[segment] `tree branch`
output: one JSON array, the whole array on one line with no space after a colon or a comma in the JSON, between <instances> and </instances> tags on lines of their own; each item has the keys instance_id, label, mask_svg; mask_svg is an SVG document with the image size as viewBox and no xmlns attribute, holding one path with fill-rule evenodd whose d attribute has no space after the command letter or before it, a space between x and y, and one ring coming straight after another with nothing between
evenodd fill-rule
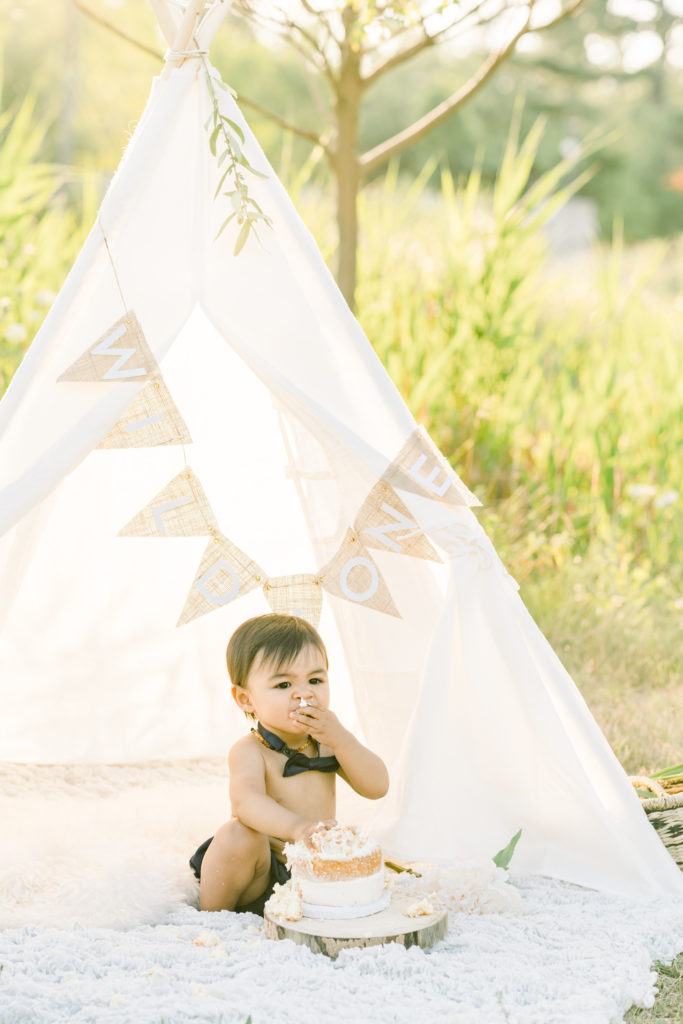
<instances>
[{"instance_id":1,"label":"tree branch","mask_svg":"<svg viewBox=\"0 0 683 1024\"><path fill-rule=\"evenodd\" d=\"M325 137L292 124L268 109L240 94L239 99L240 104L251 108L281 127L311 142L316 145L320 145L327 154L329 150L329 140ZM159 53L120 29L103 17L95 13L80 0L72 0L75 6L87 16L101 26L137 48L160 61L164 59Z\"/></svg>"},{"instance_id":2,"label":"tree branch","mask_svg":"<svg viewBox=\"0 0 683 1024\"><path fill-rule=\"evenodd\" d=\"M163 55L156 50L132 36L100 15L96 13L80 0L71 0L75 7L98 24L107 29L117 36L158 61L163 61Z\"/></svg>"},{"instance_id":3,"label":"tree branch","mask_svg":"<svg viewBox=\"0 0 683 1024\"><path fill-rule=\"evenodd\" d=\"M378 78L392 68L401 64L415 56L423 50L441 40L442 36L456 27L478 12L490 0L480 0L477 4L464 14L431 34L427 33L423 18L422 23L424 35L412 45L399 50L373 69L363 80L365 86L369 86ZM496 12L495 18L501 12Z\"/></svg>"},{"instance_id":4,"label":"tree branch","mask_svg":"<svg viewBox=\"0 0 683 1024\"><path fill-rule=\"evenodd\" d=\"M320 54L330 72L332 71L323 52L317 39L299 24L293 21L283 9L279 6L275 8L284 19L281 24L293 31L298 32L316 54Z\"/></svg>"},{"instance_id":5,"label":"tree branch","mask_svg":"<svg viewBox=\"0 0 683 1024\"><path fill-rule=\"evenodd\" d=\"M327 12L323 10L317 10L306 0L299 0L300 4L308 14L320 21L321 24L324 25L327 31L331 33L330 23L327 17Z\"/></svg>"},{"instance_id":6,"label":"tree branch","mask_svg":"<svg viewBox=\"0 0 683 1024\"><path fill-rule=\"evenodd\" d=\"M530 7L524 25L503 49L493 54L484 62L476 73L459 89L413 124L362 155L359 160L361 175L366 177L389 160L393 156L418 140L447 118L481 88L513 50L518 40L527 32L531 14ZM577 5L582 0L575 0Z\"/></svg>"},{"instance_id":7,"label":"tree branch","mask_svg":"<svg viewBox=\"0 0 683 1024\"><path fill-rule=\"evenodd\" d=\"M556 25L568 17L575 13L576 10L583 5L584 0L574 0L554 18L548 22L538 26L531 27L526 31L529 33L536 33L544 31Z\"/></svg>"},{"instance_id":8,"label":"tree branch","mask_svg":"<svg viewBox=\"0 0 683 1024\"><path fill-rule=\"evenodd\" d=\"M273 32L294 48L335 86L336 81L333 69L324 50L315 38L310 35L305 29L294 21L280 7L276 8L283 16L283 20L262 12L248 0L241 0L239 7L246 17L267 30ZM307 42L310 50L304 49L294 36L294 30Z\"/></svg>"},{"instance_id":9,"label":"tree branch","mask_svg":"<svg viewBox=\"0 0 683 1024\"><path fill-rule=\"evenodd\" d=\"M282 128L295 134L317 145L320 145L327 153L328 147L328 141L325 135L319 135L314 132L301 128L287 121L281 117L258 103L247 98L240 93L238 96L239 103L249 107L267 118Z\"/></svg>"}]
</instances>

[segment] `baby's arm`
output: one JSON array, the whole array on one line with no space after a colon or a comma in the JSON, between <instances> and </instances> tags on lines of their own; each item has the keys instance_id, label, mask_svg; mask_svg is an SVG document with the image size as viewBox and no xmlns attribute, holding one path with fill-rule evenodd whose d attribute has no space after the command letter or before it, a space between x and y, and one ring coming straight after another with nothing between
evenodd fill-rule
<instances>
[{"instance_id":1,"label":"baby's arm","mask_svg":"<svg viewBox=\"0 0 683 1024\"><path fill-rule=\"evenodd\" d=\"M306 705L291 713L292 719L315 739L332 749L340 765L339 775L360 795L369 799L378 799L386 794L389 784L388 772L382 759L360 743L339 721L332 711L311 704Z\"/></svg>"},{"instance_id":2,"label":"baby's arm","mask_svg":"<svg viewBox=\"0 0 683 1024\"><path fill-rule=\"evenodd\" d=\"M245 737L234 745L229 754L230 797L232 812L243 824L259 833L286 841L307 840L318 824L289 810L267 795L265 783L265 767L262 755L251 737Z\"/></svg>"}]
</instances>

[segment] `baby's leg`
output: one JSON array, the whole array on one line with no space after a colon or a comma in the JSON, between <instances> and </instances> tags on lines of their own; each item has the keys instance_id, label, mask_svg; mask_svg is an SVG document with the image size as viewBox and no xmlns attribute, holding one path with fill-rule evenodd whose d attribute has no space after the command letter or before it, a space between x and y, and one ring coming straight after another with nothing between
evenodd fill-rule
<instances>
[{"instance_id":1,"label":"baby's leg","mask_svg":"<svg viewBox=\"0 0 683 1024\"><path fill-rule=\"evenodd\" d=\"M245 826L235 818L218 829L206 852L201 866L200 905L202 910L233 910L258 898L268 887L270 875L270 845L267 837Z\"/></svg>"}]
</instances>

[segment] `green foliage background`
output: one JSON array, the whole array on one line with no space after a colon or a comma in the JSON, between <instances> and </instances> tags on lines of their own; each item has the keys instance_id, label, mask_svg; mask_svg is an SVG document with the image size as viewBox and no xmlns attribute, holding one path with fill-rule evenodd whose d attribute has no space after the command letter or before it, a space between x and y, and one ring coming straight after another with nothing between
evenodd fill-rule
<instances>
[{"instance_id":1,"label":"green foliage background","mask_svg":"<svg viewBox=\"0 0 683 1024\"><path fill-rule=\"evenodd\" d=\"M584 38L591 33L618 40L628 30L653 27L614 14L604 0L586 2L585 8L541 37L540 49L522 49L452 118L402 155L402 169L416 175L435 151L443 157L455 178L468 173L475 158L480 161L484 182L493 185L517 97L524 95L523 129L528 130L541 113L549 120L536 156L532 177L554 167L564 145L597 129L610 141L599 155L597 173L582 187L582 194L595 200L602 238L610 239L615 218L621 221L627 241L672 236L683 231L683 197L668 185L669 175L683 167L683 71L660 62L635 74L596 68L585 59ZM5 68L3 106L7 108L30 92L35 96L38 112L48 126L41 157L99 171L100 192L119 160L127 138L142 109L159 62L87 19L67 0L0 0L0 40ZM320 107L332 101L327 84L306 71L297 53L284 45L267 47L239 20L230 17L212 45L212 60L236 92L311 130L323 130L324 120ZM479 65L476 53L463 57L445 48L433 48L380 79L368 92L361 123L361 148L371 147L449 95ZM160 54L165 50L147 0L87 0L91 8ZM249 121L270 160L280 169L283 146L281 129L262 116L249 111ZM310 143L297 139L288 141L293 161L301 165L310 153ZM660 32L683 27L658 0L661 11L656 22ZM326 167L319 166L318 176L326 180Z\"/></svg>"},{"instance_id":2,"label":"green foliage background","mask_svg":"<svg viewBox=\"0 0 683 1024\"><path fill-rule=\"evenodd\" d=\"M538 65L539 88L527 88L518 137L509 129L521 72L510 65L495 90L488 88L465 113L371 184L361 196L361 242L357 316L412 410L485 505L478 513L541 628L566 663L618 755L630 771L653 770L683 760L681 509L683 432L683 244L675 230L683 200L670 210L642 185L665 149L669 167L679 158L674 103L629 134L605 140L606 126L629 116L627 103L602 123L601 141L590 157L592 175L580 153L558 162L558 143L568 132L583 139L595 81L577 76L579 87L561 91L557 71ZM0 393L4 390L75 257L159 65L63 5L21 0L3 21L5 73L0 132ZM218 38L214 59L237 89L312 128L321 122L304 70L286 50L271 53L234 26ZM308 147L246 109L249 120L329 262L334 249L333 214L325 169ZM576 189L607 193L605 239L577 260L551 261L542 228L550 213ZM428 74L416 63L398 89L396 74L379 87L362 129L369 144L392 119L418 113L452 84L452 71L443 59ZM151 46L161 49L147 6L126 0L126 27ZM633 246L624 239L641 231L661 223L669 236ZM637 190L651 220L636 223L629 211L629 190ZM646 76L632 82L635 98L650 89ZM66 32L75 13L78 19L75 49ZM552 114L544 129L535 117L539 111Z\"/></svg>"}]
</instances>

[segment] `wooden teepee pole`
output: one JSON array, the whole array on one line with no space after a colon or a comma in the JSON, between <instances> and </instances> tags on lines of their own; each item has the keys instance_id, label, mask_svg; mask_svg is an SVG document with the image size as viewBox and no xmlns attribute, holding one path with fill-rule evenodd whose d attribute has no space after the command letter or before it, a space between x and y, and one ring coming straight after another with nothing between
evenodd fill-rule
<instances>
[{"instance_id":1,"label":"wooden teepee pole","mask_svg":"<svg viewBox=\"0 0 683 1024\"><path fill-rule=\"evenodd\" d=\"M205 0L189 0L188 5L173 42L171 49L180 53L186 49L195 32L198 20L205 4ZM166 79L173 69L182 65L185 58L180 57L168 60L161 77Z\"/></svg>"},{"instance_id":2,"label":"wooden teepee pole","mask_svg":"<svg viewBox=\"0 0 683 1024\"><path fill-rule=\"evenodd\" d=\"M165 39L168 45L172 46L176 33L176 26L175 21L170 12L167 5L166 0L149 0L151 6L153 10Z\"/></svg>"}]
</instances>

